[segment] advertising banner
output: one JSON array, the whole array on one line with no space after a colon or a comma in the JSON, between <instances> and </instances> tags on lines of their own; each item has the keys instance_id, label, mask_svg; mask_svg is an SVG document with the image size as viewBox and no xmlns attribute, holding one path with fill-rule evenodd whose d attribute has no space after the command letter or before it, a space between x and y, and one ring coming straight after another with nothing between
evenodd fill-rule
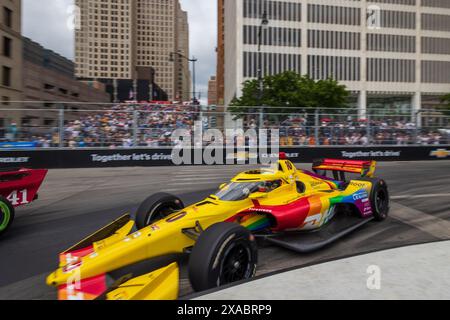
<instances>
[{"instance_id":1,"label":"advertising banner","mask_svg":"<svg viewBox=\"0 0 450 320\"><path fill-rule=\"evenodd\" d=\"M0 167L57 168L81 168L147 166L175 166L171 148L152 148L150 149L81 149L12 150L0 150ZM285 152L293 162L302 163L312 163L314 159L329 158L356 160L397 161L440 160L450 159L450 146L416 146L412 147L384 146L376 147L304 147L280 148L280 152ZM273 155L266 151L258 154L257 158L247 151L229 150L220 150L219 160L214 163L205 163L201 154L206 150L197 150L200 154L198 158L192 153L192 162L185 162L180 165L227 164L253 164Z\"/></svg>"}]
</instances>

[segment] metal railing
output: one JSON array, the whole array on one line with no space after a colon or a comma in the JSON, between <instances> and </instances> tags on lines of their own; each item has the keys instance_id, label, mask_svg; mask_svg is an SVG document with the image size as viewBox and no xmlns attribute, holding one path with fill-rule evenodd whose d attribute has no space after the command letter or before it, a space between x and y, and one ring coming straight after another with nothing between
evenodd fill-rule
<instances>
[{"instance_id":1,"label":"metal railing","mask_svg":"<svg viewBox=\"0 0 450 320\"><path fill-rule=\"evenodd\" d=\"M201 121L203 130L210 129L217 129L223 132L240 124L243 129L268 129L279 130L280 146L297 146L406 145L440 145L449 144L450 118L439 111L428 110L420 113L404 112L388 112L382 109L370 109L364 118L359 117L357 109L348 109L337 112L292 109L290 114L273 112L273 108L267 107L258 108L249 107L247 112L242 113L237 121L233 121L234 116L218 108L189 105L121 104L90 108L83 106L55 109L33 108L0 108L0 149L29 148L121 148L144 147L173 147L171 136L176 129L184 129L194 132L194 123Z\"/></svg>"}]
</instances>

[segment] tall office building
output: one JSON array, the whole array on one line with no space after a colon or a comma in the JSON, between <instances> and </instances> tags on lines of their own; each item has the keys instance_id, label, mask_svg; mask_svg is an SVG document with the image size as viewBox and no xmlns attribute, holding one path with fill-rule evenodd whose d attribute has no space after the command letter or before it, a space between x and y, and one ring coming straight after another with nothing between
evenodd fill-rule
<instances>
[{"instance_id":1,"label":"tall office building","mask_svg":"<svg viewBox=\"0 0 450 320\"><path fill-rule=\"evenodd\" d=\"M217 80L216 76L211 76L208 82L208 105L216 105L218 104L217 85Z\"/></svg>"},{"instance_id":2,"label":"tall office building","mask_svg":"<svg viewBox=\"0 0 450 320\"><path fill-rule=\"evenodd\" d=\"M347 86L354 96L363 118L371 107L379 108L394 101L403 106L411 106L415 114L428 100L450 91L450 0L246 0L224 2L225 81L225 102L229 103L234 96L240 96L241 85L245 80L257 77L259 60L261 58L264 74L275 74L290 69L302 74L308 74L315 79L334 78ZM258 32L262 16L266 10L270 24L263 30L261 55L258 54Z\"/></svg>"},{"instance_id":3,"label":"tall office building","mask_svg":"<svg viewBox=\"0 0 450 320\"><path fill-rule=\"evenodd\" d=\"M23 95L22 71L23 67L22 48L21 25L21 0L0 0L0 40L2 44L2 51L0 55L0 70L1 74L0 81L0 100L1 108L17 108L22 106L19 104L12 104L11 101L23 101ZM21 112L0 112L0 128L8 126L13 122L20 126Z\"/></svg>"},{"instance_id":4,"label":"tall office building","mask_svg":"<svg viewBox=\"0 0 450 320\"><path fill-rule=\"evenodd\" d=\"M176 96L180 99L184 101L189 101L191 98L191 78L189 62L186 58L178 57L177 63L179 64L178 71L176 87ZM179 53L188 58L190 54L189 47L189 34L188 13L184 11L180 7L178 11L177 26L178 47Z\"/></svg>"},{"instance_id":5,"label":"tall office building","mask_svg":"<svg viewBox=\"0 0 450 320\"><path fill-rule=\"evenodd\" d=\"M224 90L225 64L225 27L224 22L225 18L224 13L225 13L224 0L218 0L218 28L217 49L216 47L217 55L216 80L217 94L217 104L224 105L225 88Z\"/></svg>"},{"instance_id":6,"label":"tall office building","mask_svg":"<svg viewBox=\"0 0 450 320\"><path fill-rule=\"evenodd\" d=\"M135 44L133 31L135 22L134 12L136 11L135 6L135 1L128 0L114 1L100 1L76 0L76 4L80 9L80 15L79 28L76 29L75 36L76 40L75 51L76 75L81 78L108 79L123 79L132 78L134 74L133 66L137 65L134 46Z\"/></svg>"},{"instance_id":7,"label":"tall office building","mask_svg":"<svg viewBox=\"0 0 450 320\"><path fill-rule=\"evenodd\" d=\"M177 79L182 67L177 61L170 62L170 53L186 49L179 47L178 38L178 20L181 9L178 0L76 0L76 4L80 7L81 13L80 28L76 32L76 54L77 76L86 79L129 80L137 80L138 72L138 67L152 67L155 72L155 82L167 93L170 100L175 99L177 94Z\"/></svg>"}]
</instances>

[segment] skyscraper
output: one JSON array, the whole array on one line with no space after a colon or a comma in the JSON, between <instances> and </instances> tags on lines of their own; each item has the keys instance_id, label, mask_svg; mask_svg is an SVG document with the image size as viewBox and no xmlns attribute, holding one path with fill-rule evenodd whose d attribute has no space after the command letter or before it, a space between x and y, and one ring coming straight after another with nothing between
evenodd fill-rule
<instances>
[{"instance_id":1,"label":"skyscraper","mask_svg":"<svg viewBox=\"0 0 450 320\"><path fill-rule=\"evenodd\" d=\"M179 48L178 33L179 35L178 19L182 13L178 0L76 0L76 4L80 7L81 13L80 29L76 31L76 54L77 76L81 78L96 79L137 79L137 67L152 67L155 71L155 81L168 95L170 100L177 98L177 81L179 74L186 72L177 61L171 62L169 58L171 52L188 49L188 43L183 43L183 48Z\"/></svg>"},{"instance_id":2,"label":"skyscraper","mask_svg":"<svg viewBox=\"0 0 450 320\"><path fill-rule=\"evenodd\" d=\"M217 103L223 106L224 102L224 97L225 93L224 90L225 62L225 48L224 44L225 36L225 30L224 21L225 19L224 14L225 10L224 5L224 0L218 0L218 26L217 51L217 64L216 71Z\"/></svg>"},{"instance_id":3,"label":"skyscraper","mask_svg":"<svg viewBox=\"0 0 450 320\"><path fill-rule=\"evenodd\" d=\"M177 96L184 101L189 101L191 98L191 78L189 62L186 58L177 57L180 59L178 61L179 67L177 68L178 72L177 82L176 86ZM178 52L184 56L188 58L190 54L189 45L189 33L188 14L180 8L178 11L177 25L178 27L177 35L178 41Z\"/></svg>"},{"instance_id":4,"label":"skyscraper","mask_svg":"<svg viewBox=\"0 0 450 320\"><path fill-rule=\"evenodd\" d=\"M218 100L217 97L217 81L216 76L211 76L208 82L208 105L217 105Z\"/></svg>"}]
</instances>

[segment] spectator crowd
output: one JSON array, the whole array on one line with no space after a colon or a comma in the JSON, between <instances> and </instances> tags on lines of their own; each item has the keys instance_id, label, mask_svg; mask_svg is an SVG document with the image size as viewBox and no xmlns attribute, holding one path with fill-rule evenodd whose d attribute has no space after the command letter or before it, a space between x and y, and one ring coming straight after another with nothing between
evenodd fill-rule
<instances>
[{"instance_id":1,"label":"spectator crowd","mask_svg":"<svg viewBox=\"0 0 450 320\"><path fill-rule=\"evenodd\" d=\"M65 123L62 146L72 148L96 147L117 148L174 146L171 140L172 132L177 129L183 129L192 130L195 121L200 119L200 113L199 106L174 104L119 104L107 111L88 112L80 113L80 117ZM315 124L317 120L306 117L295 117L291 116L288 120L280 121L265 121L263 127L267 129L279 129L281 146L308 146L357 145L435 145L449 143L447 134L440 132L439 128L427 129L417 129L415 124L399 117L387 118L381 118L377 120L357 120L354 116L338 120L326 118L321 118L317 127ZM38 148L60 147L60 133L58 128L47 129L45 133L33 132L20 136L15 128L14 136L18 136L21 140L35 143ZM256 120L249 120L248 128L258 128ZM3 141L10 141L11 134L4 136Z\"/></svg>"},{"instance_id":2,"label":"spectator crowd","mask_svg":"<svg viewBox=\"0 0 450 320\"><path fill-rule=\"evenodd\" d=\"M312 146L317 145L325 146L334 145L348 145L350 146L359 145L434 145L445 144L449 142L446 134L440 132L438 128L428 129L417 129L415 124L407 121L389 119L377 120L371 120L370 123L366 120L355 120L355 118L338 121L327 119L322 119L316 131L316 126L308 126L306 118L297 119L284 121L279 127L280 131L280 145L285 146L301 146L308 145Z\"/></svg>"}]
</instances>

